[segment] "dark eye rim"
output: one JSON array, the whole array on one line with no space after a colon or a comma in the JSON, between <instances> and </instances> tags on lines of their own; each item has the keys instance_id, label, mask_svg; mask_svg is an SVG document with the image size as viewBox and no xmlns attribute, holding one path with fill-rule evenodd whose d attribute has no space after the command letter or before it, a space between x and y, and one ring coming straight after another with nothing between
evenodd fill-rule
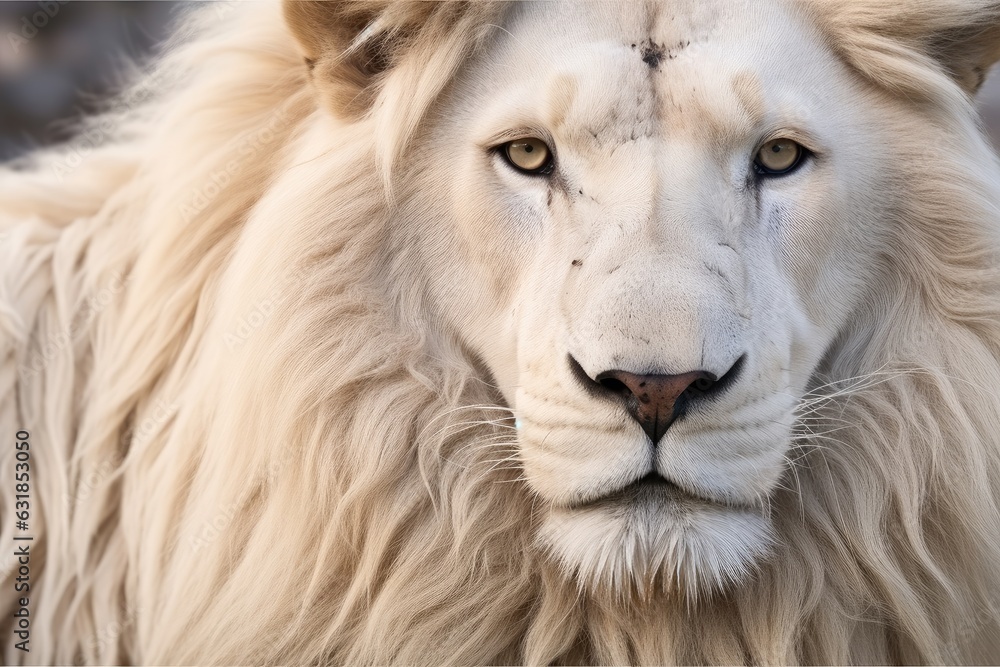
<instances>
[{"instance_id":1,"label":"dark eye rim","mask_svg":"<svg viewBox=\"0 0 1000 667\"><path fill-rule=\"evenodd\" d=\"M519 173L531 176L543 176L551 174L554 170L555 160L554 152L549 143L537 137L530 137L526 136L511 140L498 145L495 150L499 153L507 164L513 169ZM532 170L525 169L519 166L510 158L509 149L512 144L518 142L523 141L526 139L534 139L543 143L548 151L549 155L547 161L539 168Z\"/></svg>"},{"instance_id":2,"label":"dark eye rim","mask_svg":"<svg viewBox=\"0 0 1000 667\"><path fill-rule=\"evenodd\" d=\"M807 148L797 141L788 139L797 145L799 150L796 160L790 166L783 170L776 170L770 169L760 163L757 156L764 145L776 140L772 139L760 146L754 153L754 158L752 162L754 171L759 177L766 178L782 177L797 171L812 154Z\"/></svg>"}]
</instances>

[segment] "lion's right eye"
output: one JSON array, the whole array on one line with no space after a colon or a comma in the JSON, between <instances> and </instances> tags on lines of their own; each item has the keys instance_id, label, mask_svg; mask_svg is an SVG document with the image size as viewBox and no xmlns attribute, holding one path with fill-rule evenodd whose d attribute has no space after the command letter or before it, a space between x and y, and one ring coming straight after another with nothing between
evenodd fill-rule
<instances>
[{"instance_id":1,"label":"lion's right eye","mask_svg":"<svg viewBox=\"0 0 1000 667\"><path fill-rule=\"evenodd\" d=\"M800 165L806 153L805 149L795 141L783 138L770 140L759 149L754 162L754 166L758 173L764 176L781 176L792 172Z\"/></svg>"},{"instance_id":2,"label":"lion's right eye","mask_svg":"<svg viewBox=\"0 0 1000 667\"><path fill-rule=\"evenodd\" d=\"M546 174L551 171L553 163L551 151L544 141L536 138L526 138L515 140L502 145L502 153L513 167L525 173L532 174Z\"/></svg>"}]
</instances>

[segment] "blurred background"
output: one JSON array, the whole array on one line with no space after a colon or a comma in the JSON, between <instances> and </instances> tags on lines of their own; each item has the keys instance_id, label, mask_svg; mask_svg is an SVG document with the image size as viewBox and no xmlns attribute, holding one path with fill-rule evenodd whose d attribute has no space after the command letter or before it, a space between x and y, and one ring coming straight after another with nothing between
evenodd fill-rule
<instances>
[{"instance_id":1,"label":"blurred background","mask_svg":"<svg viewBox=\"0 0 1000 667\"><path fill-rule=\"evenodd\" d=\"M124 63L131 61L141 63L148 58L151 51L166 35L178 11L192 0L67 2L63 0L0 1L0 161L9 159L37 147L66 139L72 134L73 120L94 109L102 96L120 86ZM980 95L980 107L995 145L1000 149L1000 69L995 69Z\"/></svg>"},{"instance_id":2,"label":"blurred background","mask_svg":"<svg viewBox=\"0 0 1000 667\"><path fill-rule=\"evenodd\" d=\"M0 0L0 161L16 156L33 148L69 138L75 118L96 108L108 91L119 89L123 81L124 63L134 61L141 63L149 57L152 48L168 34L173 18L186 2L156 1L10 1Z\"/></svg>"}]
</instances>

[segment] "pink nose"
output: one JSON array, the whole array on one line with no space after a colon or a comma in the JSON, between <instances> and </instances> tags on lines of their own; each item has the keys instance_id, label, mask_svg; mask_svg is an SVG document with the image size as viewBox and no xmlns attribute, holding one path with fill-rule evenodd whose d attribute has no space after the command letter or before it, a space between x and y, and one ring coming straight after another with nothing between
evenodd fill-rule
<instances>
[{"instance_id":1,"label":"pink nose","mask_svg":"<svg viewBox=\"0 0 1000 667\"><path fill-rule=\"evenodd\" d=\"M619 370L609 370L596 375L595 381L607 390L620 396L624 401L626 409L639 424L654 444L658 442L683 408L687 398L694 394L701 394L710 391L716 380L714 375L706 371L694 371L677 375L638 375Z\"/></svg>"}]
</instances>

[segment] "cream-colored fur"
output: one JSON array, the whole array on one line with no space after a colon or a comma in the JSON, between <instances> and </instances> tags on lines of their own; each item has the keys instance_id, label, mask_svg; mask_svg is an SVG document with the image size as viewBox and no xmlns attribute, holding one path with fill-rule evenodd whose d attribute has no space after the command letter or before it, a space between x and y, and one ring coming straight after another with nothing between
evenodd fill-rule
<instances>
[{"instance_id":1,"label":"cream-colored fur","mask_svg":"<svg viewBox=\"0 0 1000 667\"><path fill-rule=\"evenodd\" d=\"M0 557L0 621L6 661L41 663L745 663L1000 662L1000 165L979 131L970 98L1000 51L1000 5L991 0L735 0L623 3L289 2L210 5L189 15L157 67L75 141L0 170L0 432L0 545L13 545L14 433L31 433L31 654L12 647L14 561ZM688 411L655 448L618 403L588 391L580 373L726 371L742 357L740 372L725 393ZM794 138L815 153L795 174L769 179L752 175L753 153L775 135ZM523 135L545 139L557 157L551 176L527 176L510 169L494 147ZM674 490L613 494L652 469L675 482Z\"/></svg>"}]
</instances>

